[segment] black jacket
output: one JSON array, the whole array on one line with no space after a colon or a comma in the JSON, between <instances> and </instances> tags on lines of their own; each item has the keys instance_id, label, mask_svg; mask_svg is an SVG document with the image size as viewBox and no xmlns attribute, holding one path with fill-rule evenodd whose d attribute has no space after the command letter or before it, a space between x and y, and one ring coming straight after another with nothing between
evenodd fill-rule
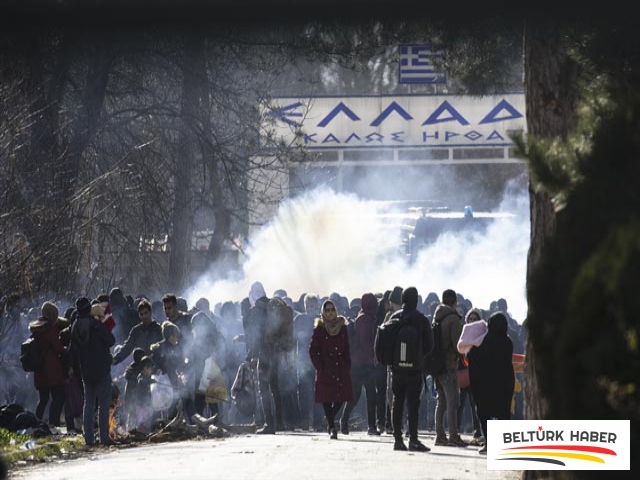
<instances>
[{"instance_id":1,"label":"black jacket","mask_svg":"<svg viewBox=\"0 0 640 480\"><path fill-rule=\"evenodd\" d=\"M71 332L71 355L78 360L80 367L80 373L83 380L95 382L110 374L112 361L112 356L109 348L115 344L115 339L113 335L104 324L90 316L80 316L73 325Z\"/></svg>"},{"instance_id":2,"label":"black jacket","mask_svg":"<svg viewBox=\"0 0 640 480\"><path fill-rule=\"evenodd\" d=\"M127 358L135 348L139 347L145 350L146 353L149 354L151 345L159 342L163 339L161 327L157 322L153 321L148 325L146 326L141 323L139 323L132 328L121 350L115 355L114 360L115 364L118 364Z\"/></svg>"},{"instance_id":3,"label":"black jacket","mask_svg":"<svg viewBox=\"0 0 640 480\"><path fill-rule=\"evenodd\" d=\"M422 355L423 357L430 353L433 348L433 334L429 320L420 312L416 309L410 311L400 310L394 313L391 317L389 323L396 322L400 324L403 322L407 322L413 325L422 340ZM418 365L416 371L422 371L424 365ZM396 336L399 330L399 325L395 329Z\"/></svg>"},{"instance_id":4,"label":"black jacket","mask_svg":"<svg viewBox=\"0 0 640 480\"><path fill-rule=\"evenodd\" d=\"M182 387L178 378L179 374L186 372L187 368L185 362L185 358L181 344L173 345L166 340L164 340L151 346L151 356L154 363L162 372L168 375L171 383L174 387Z\"/></svg>"}]
</instances>

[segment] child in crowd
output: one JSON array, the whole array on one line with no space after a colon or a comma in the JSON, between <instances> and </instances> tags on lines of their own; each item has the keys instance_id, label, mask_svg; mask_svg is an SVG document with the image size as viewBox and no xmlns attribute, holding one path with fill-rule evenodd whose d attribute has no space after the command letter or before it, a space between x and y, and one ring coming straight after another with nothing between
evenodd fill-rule
<instances>
[{"instance_id":1,"label":"child in crowd","mask_svg":"<svg viewBox=\"0 0 640 480\"><path fill-rule=\"evenodd\" d=\"M137 404L136 408L137 426L138 431L144 433L148 433L152 431L154 413L152 405L151 386L156 381L151 378L155 370L155 366L151 357L145 356L140 360L141 371L138 375L137 380Z\"/></svg>"},{"instance_id":2,"label":"child in crowd","mask_svg":"<svg viewBox=\"0 0 640 480\"><path fill-rule=\"evenodd\" d=\"M124 401L125 419L128 430L136 427L135 418L135 413L136 407L139 402L138 387L138 376L141 372L143 367L142 366L141 361L145 355L144 349L138 347L133 350L133 361L127 368L124 375L126 382L125 386Z\"/></svg>"}]
</instances>

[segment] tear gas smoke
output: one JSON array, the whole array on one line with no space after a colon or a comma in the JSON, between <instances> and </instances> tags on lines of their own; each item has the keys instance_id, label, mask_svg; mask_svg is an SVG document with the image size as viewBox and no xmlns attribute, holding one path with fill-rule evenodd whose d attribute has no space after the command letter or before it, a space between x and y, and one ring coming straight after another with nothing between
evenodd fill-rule
<instances>
[{"instance_id":1,"label":"tear gas smoke","mask_svg":"<svg viewBox=\"0 0 640 480\"><path fill-rule=\"evenodd\" d=\"M530 226L528 193L523 191L516 195L509 190L498 211L510 213L496 219L484 230L472 229L444 234L416 254L413 262L408 262L402 242L418 215L401 211L389 211L387 203L363 200L351 194L337 193L327 187L320 187L300 197L284 200L274 218L251 238L246 260L241 270L220 281L216 271L202 276L187 295L190 305L199 297L207 297L215 301L240 300L247 296L251 282L262 281L269 297L275 289L283 288L294 301L304 292L327 295L335 291L351 299L367 292L382 292L395 286L416 286L423 298L432 290L440 296L444 289L452 288L472 301L475 306L488 309L490 302L502 297L508 301L510 313L521 323L526 314L525 279Z\"/></svg>"}]
</instances>

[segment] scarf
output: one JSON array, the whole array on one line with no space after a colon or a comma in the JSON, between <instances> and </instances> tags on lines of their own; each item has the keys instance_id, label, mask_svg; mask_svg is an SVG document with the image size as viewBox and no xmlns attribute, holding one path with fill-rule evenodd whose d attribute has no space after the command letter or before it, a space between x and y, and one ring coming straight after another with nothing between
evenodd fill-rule
<instances>
[{"instance_id":1,"label":"scarf","mask_svg":"<svg viewBox=\"0 0 640 480\"><path fill-rule=\"evenodd\" d=\"M341 316L337 316L334 320L329 320L322 314L322 322L329 335L334 336L338 335L343 325L345 325L345 318Z\"/></svg>"}]
</instances>

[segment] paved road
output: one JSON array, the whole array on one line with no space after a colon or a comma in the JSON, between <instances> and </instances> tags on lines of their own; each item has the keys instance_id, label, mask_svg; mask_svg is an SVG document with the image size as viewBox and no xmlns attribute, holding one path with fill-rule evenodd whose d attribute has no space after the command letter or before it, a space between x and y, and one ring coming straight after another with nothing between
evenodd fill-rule
<instances>
[{"instance_id":1,"label":"paved road","mask_svg":"<svg viewBox=\"0 0 640 480\"><path fill-rule=\"evenodd\" d=\"M78 479L86 480L201 479L301 480L374 479L410 480L441 479L484 479L517 480L519 475L515 472L487 471L486 457L478 455L476 448L433 447L433 437L423 437L424 442L433 449L428 453L394 452L391 436L371 437L355 431L348 436L340 436L338 441L331 441L326 434L310 433L293 433L270 436L246 435L217 440L189 441L118 449L103 453L99 452L87 458L47 464L20 470L10 474L10 478L39 480Z\"/></svg>"}]
</instances>

